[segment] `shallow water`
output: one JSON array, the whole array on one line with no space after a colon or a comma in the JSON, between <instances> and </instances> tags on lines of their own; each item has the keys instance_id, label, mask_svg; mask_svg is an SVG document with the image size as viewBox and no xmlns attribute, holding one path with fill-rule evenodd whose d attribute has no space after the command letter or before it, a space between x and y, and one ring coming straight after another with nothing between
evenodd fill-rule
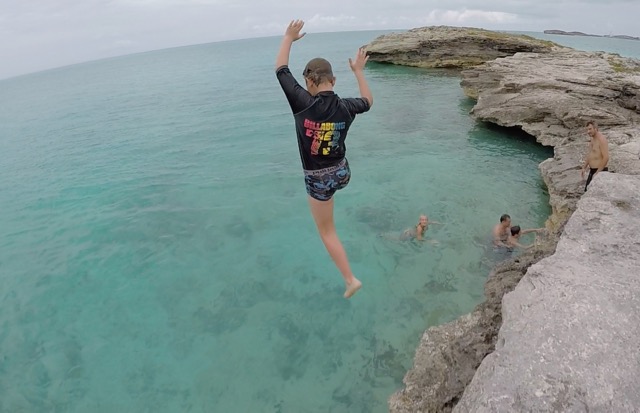
<instances>
[{"instance_id":1,"label":"shallow water","mask_svg":"<svg viewBox=\"0 0 640 413\"><path fill-rule=\"evenodd\" d=\"M125 411L146 412L383 412L389 395L400 386L422 332L429 326L451 321L480 303L488 266L483 246L500 214L507 212L523 227L541 226L549 213L548 198L536 166L553 153L512 131L490 128L469 118L472 102L464 97L456 73L370 64L366 72L376 99L372 111L357 118L346 143L353 176L348 187L336 195L335 222L354 269L365 285L353 300L342 299L343 283L317 235L308 209L291 116L272 70L279 39L267 38L172 49L78 65L0 82L1 163L0 268L2 309L0 313L0 411L103 412ZM297 75L308 58L321 54L334 62L338 93L345 96L358 92L346 59L379 33L309 34L294 50L291 65ZM438 222L426 234L438 244L395 241L388 238L415 224L421 212Z\"/></svg>"}]
</instances>

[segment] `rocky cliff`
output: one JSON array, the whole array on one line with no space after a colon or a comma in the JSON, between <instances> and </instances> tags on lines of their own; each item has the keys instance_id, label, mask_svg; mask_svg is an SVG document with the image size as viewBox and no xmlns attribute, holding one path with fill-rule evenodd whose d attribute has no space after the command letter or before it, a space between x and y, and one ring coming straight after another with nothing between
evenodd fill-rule
<instances>
[{"instance_id":1,"label":"rocky cliff","mask_svg":"<svg viewBox=\"0 0 640 413\"><path fill-rule=\"evenodd\" d=\"M416 351L413 368L407 373L404 379L405 388L392 395L389 400L389 408L391 413L404 413L451 412L458 402L483 359L494 350L498 332L502 323L502 298L505 293L513 290L532 264L553 253L555 246L555 234L539 245L536 251L522 255L514 261L506 262L498 266L489 277L485 285L485 301L472 312L450 323L430 328L424 333Z\"/></svg>"},{"instance_id":2,"label":"rocky cliff","mask_svg":"<svg viewBox=\"0 0 640 413\"><path fill-rule=\"evenodd\" d=\"M413 368L404 379L405 387L389 399L390 412L428 412L451 411L457 404L484 358L494 351L503 319L511 316L514 312L503 313L503 296L515 288L531 266L545 259L560 263L561 259L550 258L584 190L580 174L580 164L587 148L588 138L585 133L585 121L596 120L610 143L610 169L617 174L601 174L597 180L612 186L612 191L620 191L619 185L633 187L621 174L640 175L640 62L605 53L587 53L559 47L551 47L538 52L524 52L491 61L462 72L462 86L467 94L478 101L471 114L478 119L504 126L520 128L533 136L542 144L554 146L554 157L542 163L539 168L548 187L553 212L547 223L548 235L535 250L496 268L489 277L485 289L486 300L474 312L451 323L429 329L425 332L417 349ZM571 374L555 376L557 387L539 382L534 395L540 394L546 404L521 404L524 410L552 410L566 400L578 400L585 388L582 383L566 381ZM483 398L497 376L481 372L461 401L457 411L469 411L478 402L490 410L495 405ZM414 61L424 54L425 43L412 40L397 43L398 64L409 55L413 61L409 65L433 67L430 53L423 63ZM544 357L547 352L570 346L570 341L557 341L530 354L523 354L522 362L524 366L534 357ZM528 330L512 331L512 337L520 334L522 340L544 337L544 331ZM593 244L592 250L576 244L566 244L578 248L573 254L589 254L596 258L602 255ZM525 394L523 381L504 391L517 399L519 394ZM614 215L618 207L615 203L609 202L602 212L605 216ZM585 402L586 409L603 407L593 398ZM388 56L394 55L392 44L388 38L384 47ZM522 410L515 404L504 404L505 412ZM617 236L606 225L600 229L612 239ZM580 288L583 284L573 285L567 279L567 288ZM605 299L604 294L591 296L594 301ZM603 271L603 277L616 277L615 273ZM621 198L620 205L638 200ZM591 312L585 312L583 322L588 323ZM587 225L578 219L571 227ZM497 368L495 364L483 369L490 372ZM412 52L407 48L412 41L416 49ZM517 347L508 347L514 358ZM507 396L496 391L493 395L497 398ZM587 258L575 255L576 262ZM518 360L511 358L509 363L518 364ZM520 325L527 325L527 320L522 318ZM544 375L542 366L536 373ZM569 410L575 407L571 404L565 404ZM557 305L569 305L569 300ZM572 271L564 264L565 271Z\"/></svg>"},{"instance_id":3,"label":"rocky cliff","mask_svg":"<svg viewBox=\"0 0 640 413\"><path fill-rule=\"evenodd\" d=\"M605 173L596 176L565 227L554 255L531 266L514 291L504 296L502 307L503 322L499 332L495 350L484 359L454 412L522 412L543 411L566 412L640 412L640 393L637 386L640 373L640 261L640 176Z\"/></svg>"},{"instance_id":4,"label":"rocky cliff","mask_svg":"<svg viewBox=\"0 0 640 413\"><path fill-rule=\"evenodd\" d=\"M367 51L371 61L411 66L431 68L465 68L475 66L502 57L510 56L518 52L530 52L545 53L560 47L552 42L540 40L525 35L512 35L480 29L439 26L419 28L400 33L392 33L378 37L367 46Z\"/></svg>"},{"instance_id":5,"label":"rocky cliff","mask_svg":"<svg viewBox=\"0 0 640 413\"><path fill-rule=\"evenodd\" d=\"M544 54L530 53L520 53L510 57L496 60L463 72L461 84L467 95L478 100L471 113L478 119L509 127L517 127L532 135L542 144L554 147L555 158L543 162L540 167L542 175L549 190L553 212L549 222L551 228L556 229L569 217L583 191L579 170L589 138L586 134L585 124L587 120L595 120L610 142L610 171L630 174L640 174L640 61L605 53L592 53L565 49Z\"/></svg>"}]
</instances>

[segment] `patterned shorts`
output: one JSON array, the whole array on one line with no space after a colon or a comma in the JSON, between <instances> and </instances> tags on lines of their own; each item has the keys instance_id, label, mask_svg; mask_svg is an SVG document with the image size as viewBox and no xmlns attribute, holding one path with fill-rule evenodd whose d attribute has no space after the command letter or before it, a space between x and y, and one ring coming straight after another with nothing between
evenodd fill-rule
<instances>
[{"instance_id":1,"label":"patterned shorts","mask_svg":"<svg viewBox=\"0 0 640 413\"><path fill-rule=\"evenodd\" d=\"M350 181L351 173L346 157L338 164L334 166L318 170L304 170L305 183L307 192L313 198L320 201L327 201L331 199L336 191L345 188Z\"/></svg>"}]
</instances>

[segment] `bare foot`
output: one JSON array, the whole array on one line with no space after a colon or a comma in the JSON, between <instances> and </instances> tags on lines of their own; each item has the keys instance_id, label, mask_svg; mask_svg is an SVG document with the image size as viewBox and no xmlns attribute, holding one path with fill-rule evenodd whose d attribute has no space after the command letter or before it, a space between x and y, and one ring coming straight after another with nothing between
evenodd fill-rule
<instances>
[{"instance_id":1,"label":"bare foot","mask_svg":"<svg viewBox=\"0 0 640 413\"><path fill-rule=\"evenodd\" d=\"M353 296L362 286L362 284L358 279L354 277L352 282L346 286L346 290L344 294L344 297L348 299L349 298Z\"/></svg>"}]
</instances>

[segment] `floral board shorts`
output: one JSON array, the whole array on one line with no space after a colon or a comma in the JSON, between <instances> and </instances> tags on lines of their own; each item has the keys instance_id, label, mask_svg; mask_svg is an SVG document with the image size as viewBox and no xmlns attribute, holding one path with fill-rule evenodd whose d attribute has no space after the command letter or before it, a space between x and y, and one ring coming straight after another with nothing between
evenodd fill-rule
<instances>
[{"instance_id":1,"label":"floral board shorts","mask_svg":"<svg viewBox=\"0 0 640 413\"><path fill-rule=\"evenodd\" d=\"M345 188L350 181L351 173L347 160L344 157L337 165L317 170L304 170L305 183L307 192L313 198L320 201L327 201L331 199L336 191Z\"/></svg>"}]
</instances>

